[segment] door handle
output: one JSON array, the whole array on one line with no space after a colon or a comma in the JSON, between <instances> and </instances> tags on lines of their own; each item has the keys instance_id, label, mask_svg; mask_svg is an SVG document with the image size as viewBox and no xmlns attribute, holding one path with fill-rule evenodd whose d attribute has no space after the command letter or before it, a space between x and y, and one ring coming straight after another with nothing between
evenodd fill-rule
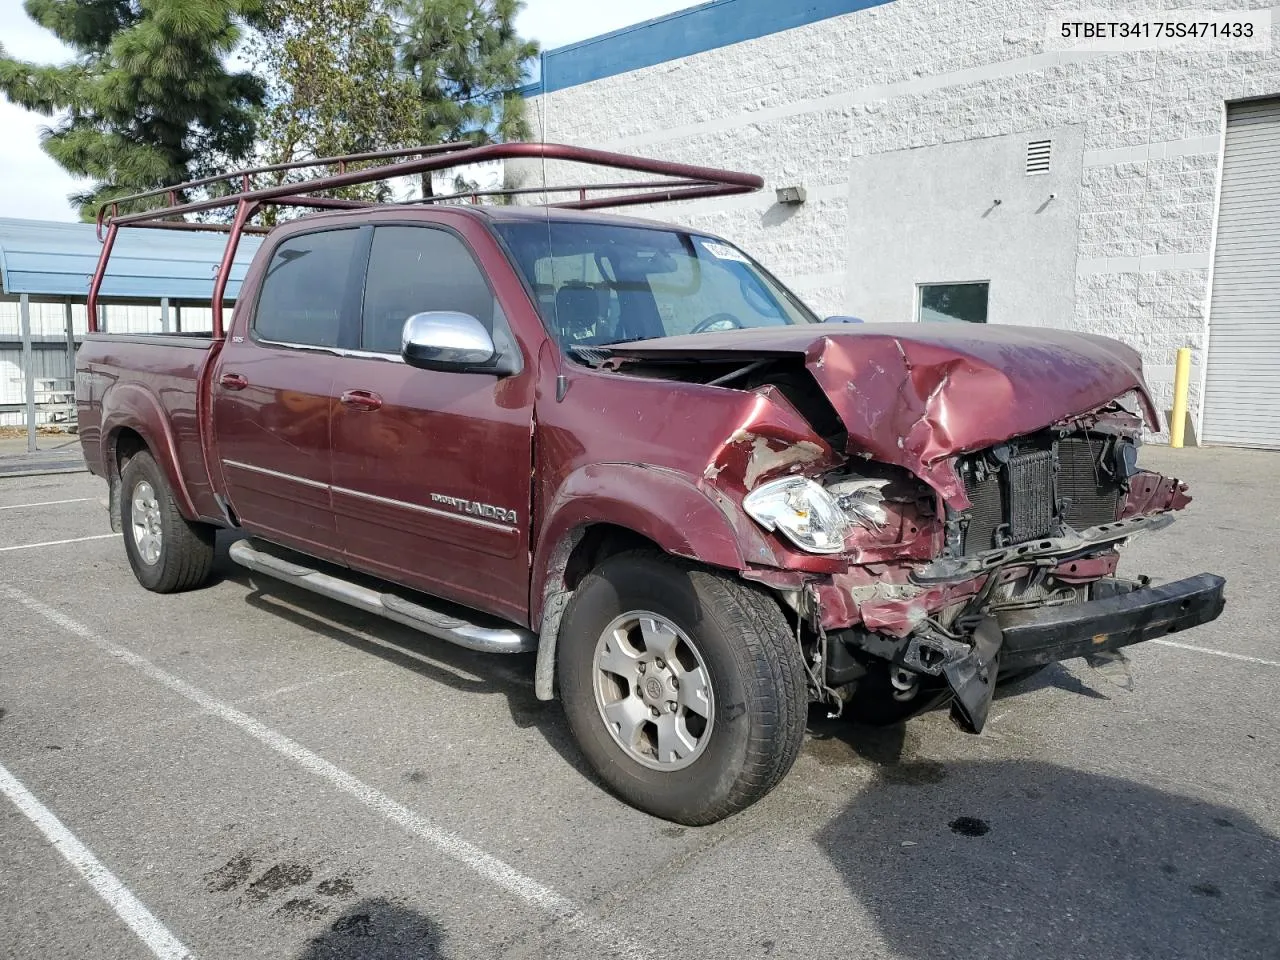
<instances>
[{"instance_id":1,"label":"door handle","mask_svg":"<svg viewBox=\"0 0 1280 960\"><path fill-rule=\"evenodd\" d=\"M363 411L375 411L381 408L383 400L379 395L371 391L359 389L345 391L341 396L341 404Z\"/></svg>"},{"instance_id":2,"label":"door handle","mask_svg":"<svg viewBox=\"0 0 1280 960\"><path fill-rule=\"evenodd\" d=\"M249 383L246 377L242 375L234 373L224 373L220 378L219 382L221 386L227 389L237 391L245 389Z\"/></svg>"}]
</instances>

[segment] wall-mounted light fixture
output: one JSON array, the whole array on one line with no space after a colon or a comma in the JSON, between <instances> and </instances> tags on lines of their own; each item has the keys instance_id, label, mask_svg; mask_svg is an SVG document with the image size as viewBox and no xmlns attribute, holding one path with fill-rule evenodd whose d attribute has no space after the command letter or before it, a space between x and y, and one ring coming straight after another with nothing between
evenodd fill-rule
<instances>
[{"instance_id":1,"label":"wall-mounted light fixture","mask_svg":"<svg viewBox=\"0 0 1280 960\"><path fill-rule=\"evenodd\" d=\"M805 188L799 185L777 188L776 192L777 202L784 205L797 205L805 203L807 198L807 193Z\"/></svg>"}]
</instances>

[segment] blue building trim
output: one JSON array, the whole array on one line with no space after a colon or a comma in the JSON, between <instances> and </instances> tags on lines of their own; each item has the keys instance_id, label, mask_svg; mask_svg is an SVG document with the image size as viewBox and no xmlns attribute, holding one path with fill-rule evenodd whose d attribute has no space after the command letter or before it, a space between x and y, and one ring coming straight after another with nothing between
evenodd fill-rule
<instances>
[{"instance_id":1,"label":"blue building trim","mask_svg":"<svg viewBox=\"0 0 1280 960\"><path fill-rule=\"evenodd\" d=\"M541 60L541 78L518 91L527 97L555 91L674 60L827 19L887 4L894 0L712 0L706 3L543 53Z\"/></svg>"}]
</instances>

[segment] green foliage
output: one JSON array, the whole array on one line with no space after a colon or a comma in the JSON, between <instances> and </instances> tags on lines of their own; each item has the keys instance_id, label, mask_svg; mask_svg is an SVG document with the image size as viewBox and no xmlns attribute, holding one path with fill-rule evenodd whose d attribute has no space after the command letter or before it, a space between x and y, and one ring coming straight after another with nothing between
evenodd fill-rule
<instances>
[{"instance_id":1,"label":"green foliage","mask_svg":"<svg viewBox=\"0 0 1280 960\"><path fill-rule=\"evenodd\" d=\"M74 61L61 65L37 65L11 57L0 47L0 91L13 103L56 120L42 138L42 149L71 174L92 179L93 187L70 198L87 220L106 199L207 175L248 156L254 144L254 111L263 101L263 85L249 73L228 71L224 60L239 44L244 24L256 22L260 14L259 0L26 0L27 14L77 52Z\"/></svg>"},{"instance_id":2,"label":"green foliage","mask_svg":"<svg viewBox=\"0 0 1280 960\"><path fill-rule=\"evenodd\" d=\"M76 51L73 61L56 66L28 63L0 49L0 93L16 104L55 119L41 140L43 149L69 173L92 180L92 188L71 198L86 219L106 200L220 172L249 158L275 163L469 138L478 141L520 139L528 135L520 98L514 94L539 48L517 36L513 22L521 0L25 0L28 15ZM255 72L229 71L225 62L246 37ZM385 185L343 191L343 195L383 198Z\"/></svg>"},{"instance_id":3,"label":"green foliage","mask_svg":"<svg viewBox=\"0 0 1280 960\"><path fill-rule=\"evenodd\" d=\"M395 10L400 29L399 54L402 69L411 77L418 95L418 130L423 144L470 138L479 141L524 139L529 135L520 97L512 92L523 83L529 63L539 52L537 43L519 39L513 21L523 5L521 0L398 0Z\"/></svg>"},{"instance_id":4,"label":"green foliage","mask_svg":"<svg viewBox=\"0 0 1280 960\"><path fill-rule=\"evenodd\" d=\"M262 128L261 154L272 163L384 149L414 143L413 90L396 65L394 23L379 0L265 0L262 30L250 46L258 69L268 82L268 103Z\"/></svg>"},{"instance_id":5,"label":"green foliage","mask_svg":"<svg viewBox=\"0 0 1280 960\"><path fill-rule=\"evenodd\" d=\"M520 98L511 93L522 83L528 62L538 54L537 44L518 39L512 24L521 0L265 0L261 30L250 47L258 70L267 80L268 102L261 125L261 159L273 163L458 140L518 139L528 135ZM387 184L340 190L340 196L386 200ZM424 192L430 192L430 176L422 177Z\"/></svg>"}]
</instances>

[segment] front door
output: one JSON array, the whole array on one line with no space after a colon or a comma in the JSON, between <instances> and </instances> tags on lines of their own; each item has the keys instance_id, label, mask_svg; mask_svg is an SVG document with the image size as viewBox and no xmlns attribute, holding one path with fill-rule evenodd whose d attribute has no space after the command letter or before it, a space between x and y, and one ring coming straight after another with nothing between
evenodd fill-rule
<instances>
[{"instance_id":1,"label":"front door","mask_svg":"<svg viewBox=\"0 0 1280 960\"><path fill-rule=\"evenodd\" d=\"M210 386L218 459L230 505L246 530L322 557L341 561L330 495L332 390L340 361L337 350L358 324L359 280L368 229L350 228L285 236L272 252L256 304L246 303L248 322L235 325L219 358Z\"/></svg>"},{"instance_id":2,"label":"front door","mask_svg":"<svg viewBox=\"0 0 1280 960\"><path fill-rule=\"evenodd\" d=\"M350 566L517 621L527 617L533 398L531 364L514 376L428 371L407 366L399 357L404 320L418 312L455 311L477 317L491 330L501 351L517 351L502 309L464 240L451 230L427 226L385 225L374 228L361 314L360 355L343 357L334 389L333 438L333 502L339 537Z\"/></svg>"}]
</instances>

